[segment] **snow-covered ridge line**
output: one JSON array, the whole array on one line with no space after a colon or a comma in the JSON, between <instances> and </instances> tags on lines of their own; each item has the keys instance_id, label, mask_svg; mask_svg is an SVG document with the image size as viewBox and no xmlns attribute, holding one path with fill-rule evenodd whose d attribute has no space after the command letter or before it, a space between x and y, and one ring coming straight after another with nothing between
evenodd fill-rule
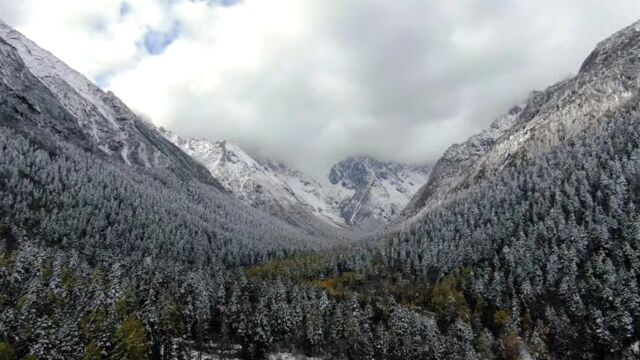
<instances>
[{"instance_id":1,"label":"snow-covered ridge line","mask_svg":"<svg viewBox=\"0 0 640 360\"><path fill-rule=\"evenodd\" d=\"M7 101L17 98L18 103L27 104L29 111L24 121L10 125L27 132L53 131L52 135L62 141L68 141L86 150L112 159L128 166L136 166L152 168L166 168L184 178L196 178L201 181L221 188L204 168L169 142L152 128L144 124L139 117L111 92L105 92L83 75L70 67L11 27L0 21L0 65Z\"/></svg>"},{"instance_id":2,"label":"snow-covered ridge line","mask_svg":"<svg viewBox=\"0 0 640 360\"><path fill-rule=\"evenodd\" d=\"M206 167L215 178L222 183L224 187L240 199L256 207L287 212L304 211L326 223L339 228L355 226L366 228L381 227L393 220L413 195L428 179L431 166L414 166L395 163L383 162L364 156L348 158L333 166L328 179L316 179L280 162L256 159L244 151L241 147L229 140L211 141L204 139L185 139L161 128L161 133L169 140Z\"/></svg>"},{"instance_id":3,"label":"snow-covered ridge line","mask_svg":"<svg viewBox=\"0 0 640 360\"><path fill-rule=\"evenodd\" d=\"M80 96L83 102L62 101L66 109L77 117L83 128L88 127L96 141L100 140L99 129L101 119L107 120L111 128L119 129L113 109L106 105L103 99L106 94L82 74L74 70L49 52L7 25L0 21L0 37L15 48L29 71L51 90L53 94L62 100L68 100L73 97L66 96L71 90Z\"/></svg>"},{"instance_id":4,"label":"snow-covered ridge line","mask_svg":"<svg viewBox=\"0 0 640 360\"><path fill-rule=\"evenodd\" d=\"M586 59L575 76L557 83L542 91L534 91L523 105L517 106L494 122L491 128L470 138L465 143L452 145L434 167L434 172L428 183L416 194L403 213L405 219L417 219L424 216L479 180L495 175L511 163L519 154L534 157L571 138L582 131L635 101L640 94L637 87L640 82L640 67L636 64L640 53L640 20L630 26L601 41Z\"/></svg>"}]
</instances>

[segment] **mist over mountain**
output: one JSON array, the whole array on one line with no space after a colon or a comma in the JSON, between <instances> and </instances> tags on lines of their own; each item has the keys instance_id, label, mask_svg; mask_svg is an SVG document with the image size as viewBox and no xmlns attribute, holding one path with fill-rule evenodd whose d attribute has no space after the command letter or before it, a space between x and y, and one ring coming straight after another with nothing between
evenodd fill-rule
<instances>
[{"instance_id":1,"label":"mist over mountain","mask_svg":"<svg viewBox=\"0 0 640 360\"><path fill-rule=\"evenodd\" d=\"M355 0L337 5L321 0L205 0L101 0L97 3L74 0L0 0L1 18L105 89L112 91L136 112L147 116L158 126L164 126L184 138L203 137L212 140L230 139L255 156L278 160L315 177L324 177L328 168L346 157L363 154L380 160L414 164L435 163L452 143L460 142L490 126L492 120L526 98L529 91L542 88L574 74L597 42L636 19L640 13L640 1L618 0L613 5L603 1L566 0L551 2L450 0L417 1Z\"/></svg>"},{"instance_id":2,"label":"mist over mountain","mask_svg":"<svg viewBox=\"0 0 640 360\"><path fill-rule=\"evenodd\" d=\"M255 207L263 209L269 213L297 225L311 228L319 226L308 223L314 219L340 229L349 229L358 231L379 229L394 220L420 186L426 183L430 172L430 166L418 166L378 161L366 156L358 156L345 159L331 167L326 178L317 178L306 174L283 163L267 159L255 159L232 141L224 140L214 142L203 139L184 139L168 131L161 129L163 135L208 169L212 175L216 179L230 192L243 201Z\"/></svg>"},{"instance_id":3,"label":"mist over mountain","mask_svg":"<svg viewBox=\"0 0 640 360\"><path fill-rule=\"evenodd\" d=\"M327 169L325 178L307 174L282 162L253 155L232 141L181 137L140 118L113 93L108 93L9 26L0 21L0 359L319 359L637 359L640 349L640 21L599 42L574 76L535 92L507 110L485 130L449 148L435 164L419 166L378 160L371 155L351 155ZM242 6L232 1L220 6Z\"/></svg>"}]
</instances>

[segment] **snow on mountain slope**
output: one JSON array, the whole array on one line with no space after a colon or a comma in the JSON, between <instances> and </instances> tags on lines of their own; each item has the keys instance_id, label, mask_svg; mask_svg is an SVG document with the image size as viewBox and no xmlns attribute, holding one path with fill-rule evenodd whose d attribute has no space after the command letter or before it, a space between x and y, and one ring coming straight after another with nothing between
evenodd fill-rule
<instances>
[{"instance_id":1,"label":"snow on mountain slope","mask_svg":"<svg viewBox=\"0 0 640 360\"><path fill-rule=\"evenodd\" d=\"M347 225L344 219L338 215L335 210L338 203L338 199L342 196L348 196L350 191L339 191L336 189L329 189L319 181L308 176L296 169L291 168L282 163L269 160L260 161L265 168L272 172L275 178L281 179L292 196L314 215L331 223L341 226Z\"/></svg>"},{"instance_id":2,"label":"snow on mountain slope","mask_svg":"<svg viewBox=\"0 0 640 360\"><path fill-rule=\"evenodd\" d=\"M463 175L480 157L487 153L506 132L512 127L523 110L522 106L515 106L507 113L497 118L489 128L480 133L473 136L463 143L455 144L448 148L433 168L429 181L423 187L418 190L402 212L404 216L414 215L426 206L426 202L436 203L451 189L457 186Z\"/></svg>"},{"instance_id":3,"label":"snow on mountain slope","mask_svg":"<svg viewBox=\"0 0 640 360\"><path fill-rule=\"evenodd\" d=\"M117 150L122 151L124 160L128 162L128 158L124 155L126 151L126 145L118 146L121 148L116 150L116 144L126 138L126 134L118 123L115 109L108 106L103 99L111 96L102 91L81 74L70 68L57 58L5 24L0 23L0 37L16 50L27 69L51 91L54 96L61 100L67 100L61 103L78 121L81 128L89 133L100 145L103 150L108 153Z\"/></svg>"},{"instance_id":4,"label":"snow on mountain slope","mask_svg":"<svg viewBox=\"0 0 640 360\"><path fill-rule=\"evenodd\" d=\"M375 226L376 222L388 223L396 217L415 193L428 179L431 170L431 166L416 166L387 162L382 162L366 156L358 156L345 159L332 167L329 176L330 181L337 189L346 189L354 192L349 196L341 198L338 208L340 214L348 223L363 225L368 227Z\"/></svg>"},{"instance_id":5,"label":"snow on mountain slope","mask_svg":"<svg viewBox=\"0 0 640 360\"><path fill-rule=\"evenodd\" d=\"M259 161L250 156L237 145L229 140L213 142L203 139L184 139L170 132L161 130L165 137L206 167L215 178L230 192L240 199L256 207L266 209L281 216L294 217L296 212L305 211L312 214L324 222L336 227L343 227L347 224L330 209L330 200L321 185L316 181L305 176L301 172L289 168L283 164L269 161Z\"/></svg>"},{"instance_id":6,"label":"snow on mountain slope","mask_svg":"<svg viewBox=\"0 0 640 360\"><path fill-rule=\"evenodd\" d=\"M269 160L256 160L231 141L225 140L214 142L203 139L184 139L166 130L160 130L165 137L206 167L215 178L229 191L242 200L256 207L264 208L281 216L296 217L295 211L307 213L320 220L335 227L344 228L354 225L365 228L379 227L391 221L405 205L422 184L428 179L430 167L385 163L366 157L356 157L345 159L332 168L328 180L315 179L282 163Z\"/></svg>"},{"instance_id":7,"label":"snow on mountain slope","mask_svg":"<svg viewBox=\"0 0 640 360\"><path fill-rule=\"evenodd\" d=\"M0 21L0 90L3 102L3 110L12 114L0 120L3 124L33 135L44 132L73 143L88 151L95 152L132 166L167 168L185 177L194 177L217 186L217 183L205 169L145 124L121 101L112 93L103 91L88 79L18 32ZM7 123L8 118L19 118L23 121Z\"/></svg>"},{"instance_id":8,"label":"snow on mountain slope","mask_svg":"<svg viewBox=\"0 0 640 360\"><path fill-rule=\"evenodd\" d=\"M437 163L430 181L416 195L403 212L404 219L426 213L482 179L492 176L519 159L535 156L560 143L568 141L587 127L595 125L600 121L631 104L640 100L640 34L640 22L636 22L599 43L584 62L576 76L558 83L542 91L533 92L524 105L503 118L503 125L496 131L490 130L471 138L465 143L452 146Z\"/></svg>"}]
</instances>

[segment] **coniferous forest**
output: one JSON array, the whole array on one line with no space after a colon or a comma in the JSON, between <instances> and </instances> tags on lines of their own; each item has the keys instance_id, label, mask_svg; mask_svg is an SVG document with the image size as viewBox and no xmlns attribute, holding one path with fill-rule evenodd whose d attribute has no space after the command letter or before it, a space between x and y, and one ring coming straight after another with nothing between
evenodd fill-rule
<instances>
[{"instance_id":1,"label":"coniferous forest","mask_svg":"<svg viewBox=\"0 0 640 360\"><path fill-rule=\"evenodd\" d=\"M237 201L213 184L167 166L135 166L79 145L51 123L68 115L69 109L49 111L53 96L44 89L39 98L17 92L14 78L1 72L0 127L0 359L163 359L262 358L279 352L300 356L346 359L631 359L640 357L640 86L628 89L628 100L543 150L525 145L512 152L499 171L483 174L460 188L426 215L389 227L387 231L354 238L338 235L328 238L304 231ZM1 58L15 58L9 44L0 39ZM150 133L155 131L137 119L136 126ZM179 149L165 145L165 153Z\"/></svg>"}]
</instances>

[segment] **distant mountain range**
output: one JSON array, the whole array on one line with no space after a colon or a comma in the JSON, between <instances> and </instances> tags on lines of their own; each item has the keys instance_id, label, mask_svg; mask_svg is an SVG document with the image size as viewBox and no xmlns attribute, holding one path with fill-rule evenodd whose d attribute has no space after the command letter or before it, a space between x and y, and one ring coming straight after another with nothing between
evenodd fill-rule
<instances>
[{"instance_id":1,"label":"distant mountain range","mask_svg":"<svg viewBox=\"0 0 640 360\"><path fill-rule=\"evenodd\" d=\"M257 158L249 154L233 142L228 140L214 141L203 139L185 139L165 129L159 131L168 139L207 168L214 178L239 199L253 206L264 210L297 225L313 226L307 222L312 218L339 228L356 228L362 230L370 230L382 227L396 218L418 189L428 180L431 169L428 165L421 166L379 161L367 156L356 156L347 158L334 165L330 170L327 178L317 179L287 165L281 162Z\"/></svg>"}]
</instances>

